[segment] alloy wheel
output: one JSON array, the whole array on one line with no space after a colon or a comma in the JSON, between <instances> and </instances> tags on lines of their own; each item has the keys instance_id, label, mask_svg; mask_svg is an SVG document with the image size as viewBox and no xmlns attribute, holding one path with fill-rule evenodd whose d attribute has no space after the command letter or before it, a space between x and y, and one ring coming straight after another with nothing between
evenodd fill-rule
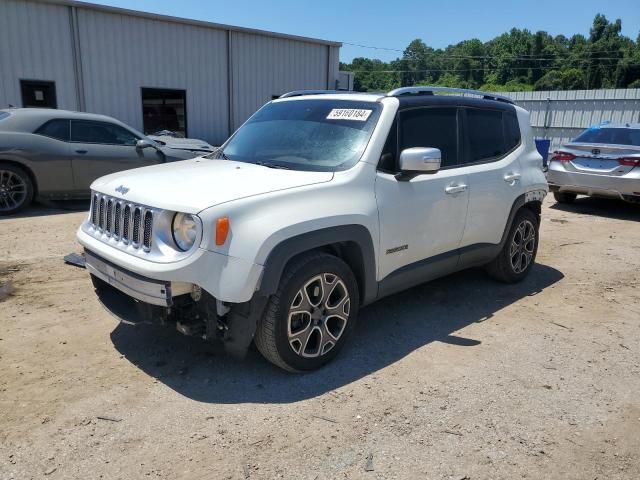
<instances>
[{"instance_id":1,"label":"alloy wheel","mask_svg":"<svg viewBox=\"0 0 640 480\"><path fill-rule=\"evenodd\" d=\"M532 222L528 220L522 220L517 228L511 240L510 253L510 262L514 273L518 274L526 270L532 260L535 251L536 233L535 228Z\"/></svg>"},{"instance_id":2,"label":"alloy wheel","mask_svg":"<svg viewBox=\"0 0 640 480\"><path fill-rule=\"evenodd\" d=\"M346 286L342 279L333 273L321 273L308 280L298 291L294 297L289 309L288 318L288 338L289 344L296 354L309 358L320 357L333 349L344 332L349 319L350 307L350 297Z\"/></svg>"},{"instance_id":3,"label":"alloy wheel","mask_svg":"<svg viewBox=\"0 0 640 480\"><path fill-rule=\"evenodd\" d=\"M0 170L0 211L10 211L18 209L26 200L28 191L26 182L23 178L14 172L9 170Z\"/></svg>"}]
</instances>

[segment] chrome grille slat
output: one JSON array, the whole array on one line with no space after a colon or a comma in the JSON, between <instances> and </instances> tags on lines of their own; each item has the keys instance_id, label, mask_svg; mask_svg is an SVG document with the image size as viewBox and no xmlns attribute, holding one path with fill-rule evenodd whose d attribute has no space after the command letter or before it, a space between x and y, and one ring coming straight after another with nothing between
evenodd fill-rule
<instances>
[{"instance_id":1,"label":"chrome grille slat","mask_svg":"<svg viewBox=\"0 0 640 480\"><path fill-rule=\"evenodd\" d=\"M120 235L122 219L121 210L122 205L121 202L117 202L115 207L114 216L114 224L113 233L116 238L119 238Z\"/></svg>"},{"instance_id":2,"label":"chrome grille slat","mask_svg":"<svg viewBox=\"0 0 640 480\"><path fill-rule=\"evenodd\" d=\"M98 199L98 195L93 195L92 197L91 210L91 220L93 224L96 224L97 222Z\"/></svg>"},{"instance_id":3,"label":"chrome grille slat","mask_svg":"<svg viewBox=\"0 0 640 480\"><path fill-rule=\"evenodd\" d=\"M105 228L104 227L104 204L105 202L104 197L100 197L99 210L99 218L98 227L101 229Z\"/></svg>"},{"instance_id":4,"label":"chrome grille slat","mask_svg":"<svg viewBox=\"0 0 640 480\"><path fill-rule=\"evenodd\" d=\"M105 229L107 234L111 234L112 232L113 220L113 201L114 200L111 199L107 200L106 215L106 227Z\"/></svg>"},{"instance_id":5,"label":"chrome grille slat","mask_svg":"<svg viewBox=\"0 0 640 480\"><path fill-rule=\"evenodd\" d=\"M150 210L146 210L143 217L144 220L143 241L142 243L144 248L150 248L151 246L152 229L153 221L153 215Z\"/></svg>"},{"instance_id":6,"label":"chrome grille slat","mask_svg":"<svg viewBox=\"0 0 640 480\"><path fill-rule=\"evenodd\" d=\"M123 238L126 244L129 242L130 225L131 213L131 209L130 205L126 205L124 210L123 227Z\"/></svg>"},{"instance_id":7,"label":"chrome grille slat","mask_svg":"<svg viewBox=\"0 0 640 480\"><path fill-rule=\"evenodd\" d=\"M99 194L93 194L89 218L93 228L97 233L112 238L120 244L129 245L136 249L140 249L146 252L151 250L153 235L154 210L143 206L126 202L115 197Z\"/></svg>"},{"instance_id":8,"label":"chrome grille slat","mask_svg":"<svg viewBox=\"0 0 640 480\"><path fill-rule=\"evenodd\" d=\"M132 241L134 245L139 245L140 241L140 234L141 212L141 208L137 207L134 210L133 218Z\"/></svg>"}]
</instances>

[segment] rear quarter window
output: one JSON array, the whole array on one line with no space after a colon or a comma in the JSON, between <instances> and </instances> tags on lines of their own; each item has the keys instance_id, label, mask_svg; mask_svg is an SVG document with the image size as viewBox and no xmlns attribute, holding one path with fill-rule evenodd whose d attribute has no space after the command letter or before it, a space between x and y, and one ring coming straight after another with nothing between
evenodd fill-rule
<instances>
[{"instance_id":1,"label":"rear quarter window","mask_svg":"<svg viewBox=\"0 0 640 480\"><path fill-rule=\"evenodd\" d=\"M521 141L521 135L519 123L516 115L512 113L504 113L503 115L505 134L506 150L510 151L517 147Z\"/></svg>"}]
</instances>

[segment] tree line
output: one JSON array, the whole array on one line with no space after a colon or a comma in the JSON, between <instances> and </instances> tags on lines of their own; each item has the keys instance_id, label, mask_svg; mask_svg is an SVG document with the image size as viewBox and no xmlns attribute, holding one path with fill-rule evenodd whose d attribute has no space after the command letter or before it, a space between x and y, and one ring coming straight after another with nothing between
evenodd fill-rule
<instances>
[{"instance_id":1,"label":"tree line","mask_svg":"<svg viewBox=\"0 0 640 480\"><path fill-rule=\"evenodd\" d=\"M563 35L552 36L543 30L533 33L526 29L514 29L486 42L476 39L466 40L443 49L434 49L419 39L413 40L403 52L402 57L389 62L361 57L355 58L350 64L340 63L341 70L354 72L354 89L358 91L386 91L403 86L428 85L479 89L491 91L565 90L611 88L640 88L640 32L635 42L621 33L621 19L611 22L601 13L595 17L588 37L577 33L569 38Z\"/></svg>"}]
</instances>

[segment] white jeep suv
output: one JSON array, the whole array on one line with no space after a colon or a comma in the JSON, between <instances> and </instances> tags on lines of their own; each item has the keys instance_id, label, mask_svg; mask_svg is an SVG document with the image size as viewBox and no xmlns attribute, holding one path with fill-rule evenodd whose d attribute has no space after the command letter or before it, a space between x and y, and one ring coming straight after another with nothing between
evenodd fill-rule
<instances>
[{"instance_id":1,"label":"white jeep suv","mask_svg":"<svg viewBox=\"0 0 640 480\"><path fill-rule=\"evenodd\" d=\"M180 332L223 342L229 351L242 355L253 341L268 361L295 372L317 368L336 356L354 330L359 308L389 294L469 267L484 266L495 279L514 283L528 275L536 256L541 203L548 189L529 123L529 114L504 97L483 92L433 87L409 87L382 94L360 94L318 91L291 92L259 109L216 153L186 161L131 170L102 177L93 183L91 211L77 233L85 249L86 265L102 303L124 322L156 321L175 325Z\"/></svg>"}]
</instances>

